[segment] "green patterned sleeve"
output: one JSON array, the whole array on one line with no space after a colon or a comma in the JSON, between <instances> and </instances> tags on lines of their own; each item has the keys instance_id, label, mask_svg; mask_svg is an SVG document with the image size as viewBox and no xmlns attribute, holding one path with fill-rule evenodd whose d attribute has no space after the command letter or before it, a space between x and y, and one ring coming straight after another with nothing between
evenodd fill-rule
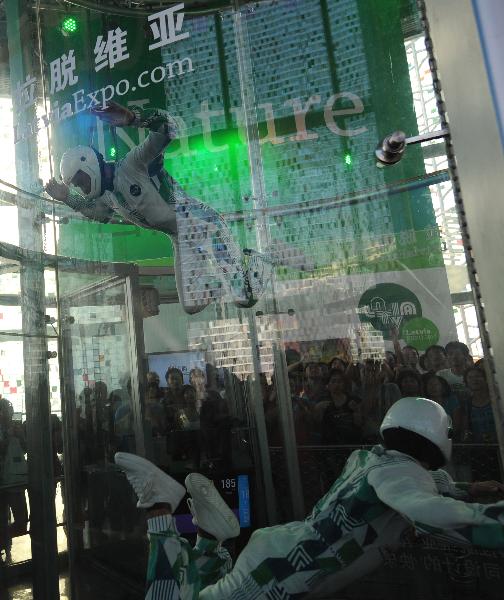
<instances>
[{"instance_id":1,"label":"green patterned sleeve","mask_svg":"<svg viewBox=\"0 0 504 600\"><path fill-rule=\"evenodd\" d=\"M430 473L413 460L396 463L389 463L372 471L368 477L369 483L373 486L379 499L412 523L420 532L432 534L462 543L468 543L493 548L504 548L504 502L488 505L476 503L468 503L441 495Z\"/></svg>"},{"instance_id":2,"label":"green patterned sleeve","mask_svg":"<svg viewBox=\"0 0 504 600\"><path fill-rule=\"evenodd\" d=\"M435 483L439 493L444 496L448 496L456 499L465 500L469 500L470 498L469 489L471 484L469 483L454 482L449 473L442 469L439 469L430 473Z\"/></svg>"}]
</instances>

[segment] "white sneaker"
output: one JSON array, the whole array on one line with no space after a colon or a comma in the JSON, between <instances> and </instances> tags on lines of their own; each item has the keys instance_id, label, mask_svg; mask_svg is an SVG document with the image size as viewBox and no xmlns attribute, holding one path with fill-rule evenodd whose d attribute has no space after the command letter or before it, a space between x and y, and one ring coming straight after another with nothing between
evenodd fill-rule
<instances>
[{"instance_id":1,"label":"white sneaker","mask_svg":"<svg viewBox=\"0 0 504 600\"><path fill-rule=\"evenodd\" d=\"M186 493L186 489L180 484L148 460L133 454L122 452L117 452L114 458L115 462L125 473L138 498L137 507L142 508L148 508L157 503L169 503L173 513Z\"/></svg>"},{"instance_id":2,"label":"white sneaker","mask_svg":"<svg viewBox=\"0 0 504 600\"><path fill-rule=\"evenodd\" d=\"M186 477L185 482L187 490L191 497L187 502L190 510L193 516L193 523L212 535L219 541L222 541L239 536L240 530L240 525L235 515L222 498L212 482L201 474L197 473L191 473Z\"/></svg>"}]
</instances>

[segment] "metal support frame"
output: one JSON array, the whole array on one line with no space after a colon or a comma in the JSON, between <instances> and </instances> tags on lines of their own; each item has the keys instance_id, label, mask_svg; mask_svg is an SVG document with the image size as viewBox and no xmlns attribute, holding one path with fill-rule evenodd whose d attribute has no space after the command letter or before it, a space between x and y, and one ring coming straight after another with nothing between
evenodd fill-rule
<instances>
[{"instance_id":1,"label":"metal support frame","mask_svg":"<svg viewBox=\"0 0 504 600\"><path fill-rule=\"evenodd\" d=\"M500 199L502 189L499 182L502 177L502 147L494 119L495 110L491 102L478 33L470 0L463 0L462 4L457 0L448 0L440 4L434 0L417 0L425 36L425 41L442 128L450 130L445 139L447 156L470 282L486 362L485 366L490 392L500 450L501 464L504 464L504 399L499 390L504 384L504 371L493 359L504 356L502 317L501 272L502 232L490 242L491 255L484 256L482 252L478 264L483 275L485 288L492 291L483 307L480 280L473 252L473 244L488 250L490 228L486 219L488 214L493 222L499 222L492 208L502 211ZM443 88L439 77L438 64L438 53L434 46L429 18L434 16L433 27L437 32L436 40L443 43L441 51L451 72L444 74L450 80L450 90L454 101L463 103L463 110L455 106L458 136L469 148L459 147L459 153L468 172L466 181L470 184L473 195L469 200L476 209L471 210L474 220L474 231L478 231L478 236L471 238L461 185L458 165L447 115ZM478 110L468 115L466 111L475 109L473 103L464 101L457 92L460 78L459 63L454 60L453 42L460 37L460 31L451 24L449 36L446 23L441 18L456 15L465 37L464 48L454 52L463 61L464 53L467 61L464 65L466 81L472 74L475 78L470 84L479 91ZM493 313L492 334L488 330L486 311ZM482 197L496 203L481 211ZM469 117L475 121L472 127L462 126L462 120ZM485 176L494 178L494 183L490 186L482 180ZM496 343L495 351L490 340L491 334ZM489 256L492 269L488 269L488 260ZM496 196L493 189L499 192Z\"/></svg>"},{"instance_id":2,"label":"metal support frame","mask_svg":"<svg viewBox=\"0 0 504 600\"><path fill-rule=\"evenodd\" d=\"M24 377L25 393L28 469L28 489L30 504L30 531L32 554L33 595L34 599L59 598L55 500L55 488L52 456L51 417L49 398L49 382L46 333L41 311L45 300L43 267L25 266L21 268L21 288L23 292L22 312L23 332L31 335L23 340Z\"/></svg>"},{"instance_id":3,"label":"metal support frame","mask_svg":"<svg viewBox=\"0 0 504 600\"><path fill-rule=\"evenodd\" d=\"M407 137L403 131L395 131L384 138L378 145L375 151L375 155L381 165L393 165L399 162L404 155L405 150L408 145L413 145L426 142L445 137L450 133L446 127L438 131L425 133L414 136Z\"/></svg>"},{"instance_id":4,"label":"metal support frame","mask_svg":"<svg viewBox=\"0 0 504 600\"><path fill-rule=\"evenodd\" d=\"M234 9L233 18L241 97L243 108L251 177L252 198L256 221L256 230L257 246L260 251L268 248L270 242L267 217L264 211L266 207L266 194L256 108L257 104L253 76L253 67L251 61L251 48L245 14L246 8L241 6L240 0L234 0ZM276 351L275 367L278 400L281 405L281 422L293 509L294 519L300 519L305 516L303 496L295 436L292 435L294 424L289 389L289 385L283 352ZM270 522L274 524L276 516L273 504L274 490L271 471L271 464L268 447L263 448L262 444L267 443L260 387L257 381L253 390L255 407L259 412L256 417L260 417L256 424L258 428L264 429L264 435L259 438L261 448L262 468ZM270 300L266 300L268 312L276 317L277 344L283 345L275 287L275 277L272 273L271 284L272 291ZM256 318L250 317L249 322L254 361L254 371L258 380L259 371L258 340Z\"/></svg>"},{"instance_id":5,"label":"metal support frame","mask_svg":"<svg viewBox=\"0 0 504 600\"><path fill-rule=\"evenodd\" d=\"M80 487L79 458L76 432L78 428L75 406L76 392L73 377L73 358L69 309L74 306L82 305L90 296L120 286L124 292L124 301L126 312L126 323L129 341L128 351L131 368L131 401L137 454L146 455L142 411L142 399L144 395L145 374L142 321L138 290L138 269L130 264L107 264L105 270L104 278L98 282L84 286L60 297L58 318L60 323L59 350L61 365L60 371L62 398L62 414L64 429L63 441L64 445L65 498L69 559L71 598L76 594L75 566L82 547L82 538L75 534L75 521L74 516L80 505ZM68 264L65 270L74 273L87 273L96 263L77 261L74 269L69 269Z\"/></svg>"},{"instance_id":6,"label":"metal support frame","mask_svg":"<svg viewBox=\"0 0 504 600\"><path fill-rule=\"evenodd\" d=\"M146 453L143 414L143 404L142 400L145 396L146 371L144 345L138 274L133 272L125 281L125 303L127 318L127 327L129 343L128 347L131 370L131 400L135 437L136 453L145 457Z\"/></svg>"},{"instance_id":7,"label":"metal support frame","mask_svg":"<svg viewBox=\"0 0 504 600\"><path fill-rule=\"evenodd\" d=\"M47 265L44 260L29 260L21 261L20 273L26 420L28 467L28 491L30 502L31 571L33 596L34 600L58 599L59 593L56 528L55 491L52 456L51 421L46 325L44 321L45 287L44 272ZM26 5L19 0L13 0L5 4L8 36L10 77L12 90L31 73L36 73L41 66L37 55L37 15L26 18ZM25 254L40 257L44 245L38 207L33 203L18 207L19 241L21 247L29 249ZM27 188L31 182L38 179L39 164L36 144L25 141L17 144L15 148L17 185ZM27 107L25 113L14 104L13 111L15 122L34 116L35 106ZM3 244L0 248L0 256L6 250L8 245Z\"/></svg>"}]
</instances>

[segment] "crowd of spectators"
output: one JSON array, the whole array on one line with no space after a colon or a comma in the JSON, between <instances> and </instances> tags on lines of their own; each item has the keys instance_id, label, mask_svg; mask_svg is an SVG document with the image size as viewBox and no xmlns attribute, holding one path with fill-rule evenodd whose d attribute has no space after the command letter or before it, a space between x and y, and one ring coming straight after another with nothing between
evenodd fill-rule
<instances>
[{"instance_id":1,"label":"crowd of spectators","mask_svg":"<svg viewBox=\"0 0 504 600\"><path fill-rule=\"evenodd\" d=\"M208 364L205 369L193 368L186 377L180 369L171 366L161 379L158 373L148 372L142 404L144 431L159 465L173 469L231 469L236 463L235 454L243 453L242 462L249 461L250 448L240 449L241 431L249 426L245 410L238 414L237 406L246 406L255 393L261 394L269 447L283 446L279 397L290 398L297 444L307 448L336 446L347 447L379 442L379 426L386 412L399 398L407 396L424 396L440 404L452 419L455 441L483 445L496 442L495 426L484 362L474 360L465 344L453 340L445 346L433 345L420 355L412 346L400 347L397 338L394 342L395 352L387 352L383 360L348 361L343 355L327 361L306 360L293 348L286 350L288 390L277 385L275 373L270 381L265 374L243 381ZM78 444L81 468L82 519L88 518L91 543L101 541L105 522L111 531L126 534L135 525L134 507L125 488L126 482L111 467L114 451L135 451L130 379L125 375L118 389L108 390L104 382L96 382L93 388L84 388L77 404ZM327 461L316 464L324 472L328 485L337 475L338 464ZM467 463L471 469L476 458L480 462L489 462L486 447L479 456L473 448ZM7 538L4 516L8 507L0 502L0 538ZM6 432L16 430L7 423L8 410L0 424ZM12 512L16 506L14 497L9 502ZM23 526L27 517L22 515L17 520ZM0 457L7 447L0 441ZM497 463L491 469L498 471Z\"/></svg>"},{"instance_id":2,"label":"crowd of spectators","mask_svg":"<svg viewBox=\"0 0 504 600\"><path fill-rule=\"evenodd\" d=\"M383 360L366 359L358 362L339 355L327 361L306 360L292 347L286 351L288 381L297 445L348 445L371 444L379 440L379 426L387 410L399 399L406 396L424 396L440 404L452 419L455 442L496 443L496 433L487 379L483 360L475 361L466 345L453 340L445 346L432 345L421 354L412 346L400 347L398 340L393 338L395 352L387 351ZM240 421L230 408L233 403L226 393L215 368L208 364L206 370L192 368L185 382L183 372L175 367L168 368L162 383L158 373L148 372L143 407L146 430L153 439L164 445L172 460L190 461L197 466L203 461L229 458L231 431ZM104 384L98 383L81 407L81 454L84 449L84 462L91 463L127 446L128 435L132 437L132 428L128 386L108 394ZM276 375L269 381L263 373L259 379L269 446L283 445ZM120 422L129 420L123 436L118 435ZM248 383L235 381L236 387L249 388ZM122 410L125 418L117 419Z\"/></svg>"},{"instance_id":3,"label":"crowd of spectators","mask_svg":"<svg viewBox=\"0 0 504 600\"><path fill-rule=\"evenodd\" d=\"M290 348L286 353L289 387L297 444L302 445L349 445L373 443L379 440L379 426L386 412L395 401L406 396L424 396L440 404L451 418L456 442L488 443L496 442L496 431L483 359L475 362L466 345L457 341L449 342L446 346L434 345L421 354L412 346L400 347L398 340L394 339L394 352L387 351L384 360L353 361L337 356L328 361L304 360L296 350ZM154 437L166 438L169 451L175 459L192 458L199 463L200 458L226 457L233 420L223 390L200 369L193 368L185 385L182 371L174 367L167 370L163 386L157 373L148 373L146 399L144 404L145 418ZM283 445L277 387L274 374L271 382L261 373L260 384L269 446Z\"/></svg>"},{"instance_id":4,"label":"crowd of spectators","mask_svg":"<svg viewBox=\"0 0 504 600\"><path fill-rule=\"evenodd\" d=\"M215 377L213 368L209 364L206 373L198 368L193 368L189 374L189 383L184 384L184 377L182 371L175 367L169 368L165 375L166 386L161 386L159 374L150 371L147 376L147 393L144 405L146 422L154 439L166 441L166 448L172 459L182 461L190 460L194 466L199 466L202 461L215 461L229 459L229 451L231 431L233 420L223 393Z\"/></svg>"},{"instance_id":5,"label":"crowd of spectators","mask_svg":"<svg viewBox=\"0 0 504 600\"><path fill-rule=\"evenodd\" d=\"M312 362L303 360L297 351L290 349L287 354L288 375L297 443L301 445L345 445L373 443L379 440L379 425L387 410L400 398L408 396L423 396L440 404L451 418L456 442L488 443L496 442L496 433L487 380L483 360L475 361L466 345L457 341L449 342L446 346L432 345L422 355L412 346L400 347L396 338L394 352L387 352L384 361L370 359L357 362L336 357L329 361ZM276 384L274 378L270 386L263 386L263 401L270 445L282 445Z\"/></svg>"}]
</instances>

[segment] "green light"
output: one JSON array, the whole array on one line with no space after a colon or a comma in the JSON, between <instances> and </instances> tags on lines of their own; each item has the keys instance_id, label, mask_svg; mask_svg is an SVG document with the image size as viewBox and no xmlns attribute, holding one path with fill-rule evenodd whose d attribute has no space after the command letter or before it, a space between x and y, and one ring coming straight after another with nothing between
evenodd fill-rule
<instances>
[{"instance_id":1,"label":"green light","mask_svg":"<svg viewBox=\"0 0 504 600\"><path fill-rule=\"evenodd\" d=\"M75 33L77 31L78 27L78 22L76 18L72 16L68 16L62 21L61 26L62 32L65 34Z\"/></svg>"},{"instance_id":2,"label":"green light","mask_svg":"<svg viewBox=\"0 0 504 600\"><path fill-rule=\"evenodd\" d=\"M115 147L111 147L109 150L109 154L110 158L115 158L117 153L117 152Z\"/></svg>"},{"instance_id":3,"label":"green light","mask_svg":"<svg viewBox=\"0 0 504 600\"><path fill-rule=\"evenodd\" d=\"M349 151L344 154L344 162L347 166L351 166L353 161L352 156Z\"/></svg>"}]
</instances>

